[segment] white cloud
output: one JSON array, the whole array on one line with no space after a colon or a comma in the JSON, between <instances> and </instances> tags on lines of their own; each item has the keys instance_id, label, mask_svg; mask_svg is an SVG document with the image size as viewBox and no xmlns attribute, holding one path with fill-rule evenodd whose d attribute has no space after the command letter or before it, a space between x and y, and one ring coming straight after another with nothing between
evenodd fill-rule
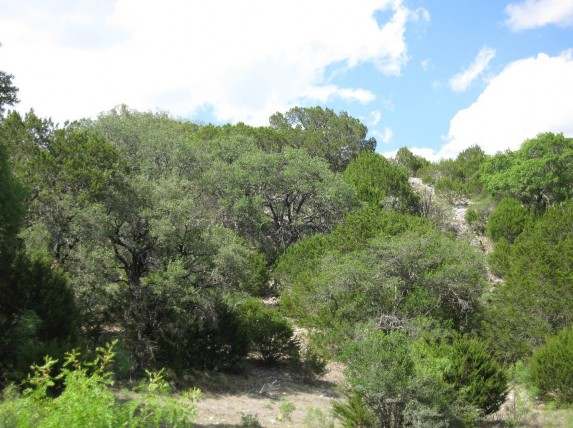
<instances>
[{"instance_id":1,"label":"white cloud","mask_svg":"<svg viewBox=\"0 0 573 428\"><path fill-rule=\"evenodd\" d=\"M430 63L430 59L428 58L423 60L420 62L421 68L422 66L423 71L427 71L429 68Z\"/></svg>"},{"instance_id":2,"label":"white cloud","mask_svg":"<svg viewBox=\"0 0 573 428\"><path fill-rule=\"evenodd\" d=\"M433 149L429 148L409 147L409 150L414 154L423 157L423 158L432 162L436 162L441 159L438 153L436 153ZM395 157L399 149L396 149L391 151L383 152L382 155L388 159L396 158Z\"/></svg>"},{"instance_id":3,"label":"white cloud","mask_svg":"<svg viewBox=\"0 0 573 428\"><path fill-rule=\"evenodd\" d=\"M372 136L374 136L379 143L388 144L390 143L393 137L393 130L389 127L384 127L382 131L374 130L371 131Z\"/></svg>"},{"instance_id":4,"label":"white cloud","mask_svg":"<svg viewBox=\"0 0 573 428\"><path fill-rule=\"evenodd\" d=\"M446 143L436 155L440 158L451 158L472 145L477 144L490 154L509 149L513 150L518 149L523 141L542 132L551 132L562 133L567 136L573 137L573 51L569 50L558 56L552 57L542 53L536 56L519 60L511 63L489 82L488 86L471 106L458 112L451 121Z\"/></svg>"},{"instance_id":5,"label":"white cloud","mask_svg":"<svg viewBox=\"0 0 573 428\"><path fill-rule=\"evenodd\" d=\"M211 106L216 118L222 121L243 121L256 124L266 123L270 114L301 103L326 102L336 98L350 102L369 103L376 98L368 89L339 87L331 83L325 75L328 67L349 69L363 63L373 63L382 74L397 76L408 59L404 33L408 21L430 18L425 10L412 11L402 4L402 0L367 0L356 2L349 0L282 1L246 0L213 0L208 2L132 0L77 1L72 8L64 1L19 0L0 15L2 68L17 76L15 82L20 88L21 109L26 110L33 106L41 116L51 116L57 121L95 115L123 102L139 110L163 108L178 116L186 117ZM392 18L380 26L373 17L376 10L387 10Z\"/></svg>"},{"instance_id":6,"label":"white cloud","mask_svg":"<svg viewBox=\"0 0 573 428\"><path fill-rule=\"evenodd\" d=\"M452 90L456 92L464 92L474 80L480 76L487 67L489 63L495 56L496 52L495 50L484 46L479 52L471 65L462 72L455 75L449 80L449 85Z\"/></svg>"},{"instance_id":7,"label":"white cloud","mask_svg":"<svg viewBox=\"0 0 573 428\"><path fill-rule=\"evenodd\" d=\"M381 112L376 110L377 111L372 111L370 114L370 124L371 126L375 126L380 122L382 115L382 113Z\"/></svg>"},{"instance_id":8,"label":"white cloud","mask_svg":"<svg viewBox=\"0 0 573 428\"><path fill-rule=\"evenodd\" d=\"M337 98L348 101L355 101L363 104L367 104L375 100L376 96L371 91L363 89L359 89L341 88L334 85L325 85L323 86L317 86L309 88L307 92L300 94L301 98L305 98L325 103L330 99Z\"/></svg>"},{"instance_id":9,"label":"white cloud","mask_svg":"<svg viewBox=\"0 0 573 428\"><path fill-rule=\"evenodd\" d=\"M536 28L550 24L554 24L565 27L569 26L573 26L573 2L569 0L526 0L519 3L512 3L507 6L505 11L508 16L506 23L513 31L517 31Z\"/></svg>"}]
</instances>

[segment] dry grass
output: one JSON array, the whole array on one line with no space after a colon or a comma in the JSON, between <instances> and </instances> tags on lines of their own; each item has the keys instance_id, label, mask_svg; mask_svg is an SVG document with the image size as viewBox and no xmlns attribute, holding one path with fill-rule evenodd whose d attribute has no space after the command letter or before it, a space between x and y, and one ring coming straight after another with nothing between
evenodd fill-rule
<instances>
[{"instance_id":1,"label":"dry grass","mask_svg":"<svg viewBox=\"0 0 573 428\"><path fill-rule=\"evenodd\" d=\"M240 374L222 373L195 373L187 380L203 390L202 398L197 404L198 414L196 419L197 427L234 427L247 426L247 420L256 418L261 426L302 427L311 426L334 426L330 416L332 399L338 397L335 387L343 382L342 367L333 363L329 364L327 374L320 378L311 382L304 382L288 366L265 367L249 361ZM310 414L324 415L326 421L319 422L315 416L313 421L309 421ZM280 410L286 407L292 409L286 417Z\"/></svg>"}]
</instances>

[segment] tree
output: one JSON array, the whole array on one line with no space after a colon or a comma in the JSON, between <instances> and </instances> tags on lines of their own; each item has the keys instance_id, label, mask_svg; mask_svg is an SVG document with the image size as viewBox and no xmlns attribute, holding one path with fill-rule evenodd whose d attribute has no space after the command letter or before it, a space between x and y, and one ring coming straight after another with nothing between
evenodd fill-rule
<instances>
[{"instance_id":1,"label":"tree","mask_svg":"<svg viewBox=\"0 0 573 428\"><path fill-rule=\"evenodd\" d=\"M454 159L445 159L435 164L426 165L419 171L419 175L426 181L435 185L436 191L444 196L452 202L455 202L461 198L469 198L473 195L479 195L482 191L482 185L480 180L481 166L488 158L479 146L475 145L464 150Z\"/></svg>"},{"instance_id":2,"label":"tree","mask_svg":"<svg viewBox=\"0 0 573 428\"><path fill-rule=\"evenodd\" d=\"M22 117L17 111L10 111L5 118L1 121L0 132L10 158L15 176L19 179L22 184L32 189L36 183L34 181L37 177L36 165L34 165L40 155L40 152L46 149L53 140L56 128L51 120L39 118L32 109Z\"/></svg>"},{"instance_id":3,"label":"tree","mask_svg":"<svg viewBox=\"0 0 573 428\"><path fill-rule=\"evenodd\" d=\"M532 380L539 390L541 397L545 399L554 399L560 403L573 403L573 366L570 361L573 361L573 325L561 330L554 336L549 337L547 341L540 347L535 350L531 359L531 367L530 371Z\"/></svg>"},{"instance_id":4,"label":"tree","mask_svg":"<svg viewBox=\"0 0 573 428\"><path fill-rule=\"evenodd\" d=\"M22 186L12 176L4 146L0 145L0 219L0 366L4 371L3 376L16 374L8 372L16 370L21 377L32 362L48 349L58 348L61 353L66 346L74 342L77 336L76 322L77 312L73 293L63 272L51 264L49 260L29 257L21 251L21 246L17 236L23 223L24 210Z\"/></svg>"},{"instance_id":5,"label":"tree","mask_svg":"<svg viewBox=\"0 0 573 428\"><path fill-rule=\"evenodd\" d=\"M528 209L521 204L518 200L511 198L504 198L499 203L495 210L491 214L488 221L486 231L487 235L495 242L503 239L512 244L522 232L531 219L531 215Z\"/></svg>"},{"instance_id":6,"label":"tree","mask_svg":"<svg viewBox=\"0 0 573 428\"><path fill-rule=\"evenodd\" d=\"M386 217L387 225L357 250L344 252L345 242L338 248L336 241L318 241L326 250L318 250L318 257L311 253L306 259L295 251L287 252L277 265L276 275L280 280L282 295L281 304L294 316L308 326L332 331L331 341L337 342L348 336L355 324L363 322L372 323L385 330L406 329L416 317L430 317L451 323L459 329L468 328L480 308L480 299L485 283L485 267L482 259L472 248L432 228L428 223L405 220L395 223L390 220L400 215ZM307 267L308 271L299 269L297 261L300 256L300 266Z\"/></svg>"},{"instance_id":7,"label":"tree","mask_svg":"<svg viewBox=\"0 0 573 428\"><path fill-rule=\"evenodd\" d=\"M312 156L318 156L324 158L329 164L333 171L342 172L350 162L363 150L374 151L377 142L374 138L366 139L367 127L358 120L343 112L337 115L333 110L319 107L306 108L300 107L294 107L284 114L276 113L270 117L270 126L284 133L289 145L296 148L304 148Z\"/></svg>"},{"instance_id":8,"label":"tree","mask_svg":"<svg viewBox=\"0 0 573 428\"><path fill-rule=\"evenodd\" d=\"M6 152L5 147L0 143L0 187L2 190L0 193L0 264L12 259L17 247L17 234L23 222L24 208L23 202L24 196L23 188L13 177Z\"/></svg>"},{"instance_id":9,"label":"tree","mask_svg":"<svg viewBox=\"0 0 573 428\"><path fill-rule=\"evenodd\" d=\"M124 105L99 116L96 122L87 122L84 126L92 128L123 154L124 158L132 173L140 173L150 178L165 177L172 175L177 175L187 177L201 171L194 145L196 135L200 130L199 126L191 123L172 119L164 112L138 112L130 109ZM198 143L205 144L204 140Z\"/></svg>"},{"instance_id":10,"label":"tree","mask_svg":"<svg viewBox=\"0 0 573 428\"><path fill-rule=\"evenodd\" d=\"M3 71L0 71L0 117L2 116L5 110L5 106L8 105L12 106L19 102L17 97L18 89L13 83L14 76Z\"/></svg>"},{"instance_id":11,"label":"tree","mask_svg":"<svg viewBox=\"0 0 573 428\"><path fill-rule=\"evenodd\" d=\"M503 371L479 341L456 335L439 343L410 336L401 332L388 333L369 329L360 329L355 335L356 339L345 346L342 356L347 363L346 374L350 389L348 405L335 404L335 413L343 418L346 426L371 426L394 427L411 426L440 427L455 426L475 423L481 416L491 414L504 402L507 389L507 381ZM368 425L357 424L370 412L376 420L375 424L370 420ZM352 400L353 396L359 399L358 405ZM360 406L366 406L367 413Z\"/></svg>"},{"instance_id":12,"label":"tree","mask_svg":"<svg viewBox=\"0 0 573 428\"><path fill-rule=\"evenodd\" d=\"M499 153L484 163L481 173L483 185L494 197L512 197L539 211L543 211L548 207L570 199L573 195L573 189L570 184L573 180L573 139L564 137L563 134L544 133L524 142L519 150Z\"/></svg>"},{"instance_id":13,"label":"tree","mask_svg":"<svg viewBox=\"0 0 573 428\"><path fill-rule=\"evenodd\" d=\"M249 150L242 154L232 163L216 162L206 176L207 186L219 199L223 207L223 221L263 251L271 262L292 244L305 236L314 233L330 231L342 218L345 212L356 204L353 189L345 183L339 175L330 171L327 164L321 159L312 157L300 149L287 148L277 153L265 153L257 149Z\"/></svg>"},{"instance_id":14,"label":"tree","mask_svg":"<svg viewBox=\"0 0 573 428\"><path fill-rule=\"evenodd\" d=\"M420 156L415 155L406 147L401 147L397 152L395 158L396 163L406 169L411 176L416 176L417 172L422 168L429 166L430 162L424 158Z\"/></svg>"},{"instance_id":15,"label":"tree","mask_svg":"<svg viewBox=\"0 0 573 428\"><path fill-rule=\"evenodd\" d=\"M412 191L408 182L408 177L402 169L391 163L382 156L374 152L365 151L352 161L343 173L344 180L356 188L359 200L368 203L396 209L404 211L415 211L417 207L417 197Z\"/></svg>"},{"instance_id":16,"label":"tree","mask_svg":"<svg viewBox=\"0 0 573 428\"><path fill-rule=\"evenodd\" d=\"M491 297L492 301L484 319L485 335L495 349L508 360L512 361L530 355L532 350L542 344L546 336L554 334L559 330L573 324L573 202L569 201L557 206L549 208L543 217L537 221L533 227L525 229L516 240L511 251L508 255L506 281L495 289Z\"/></svg>"}]
</instances>

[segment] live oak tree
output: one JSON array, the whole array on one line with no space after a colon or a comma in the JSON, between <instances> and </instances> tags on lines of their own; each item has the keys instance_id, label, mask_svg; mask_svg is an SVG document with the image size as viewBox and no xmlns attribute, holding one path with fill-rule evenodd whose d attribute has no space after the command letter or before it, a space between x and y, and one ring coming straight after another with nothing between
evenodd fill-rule
<instances>
[{"instance_id":1,"label":"live oak tree","mask_svg":"<svg viewBox=\"0 0 573 428\"><path fill-rule=\"evenodd\" d=\"M296 148L303 148L312 156L320 156L328 162L333 171L341 172L362 150L374 151L377 141L373 138L366 139L368 129L360 121L344 112L337 114L332 109L317 107L306 108L300 107L295 107L284 113L277 113L270 117L270 126L284 133L289 145Z\"/></svg>"},{"instance_id":2,"label":"live oak tree","mask_svg":"<svg viewBox=\"0 0 573 428\"><path fill-rule=\"evenodd\" d=\"M538 211L543 211L548 207L569 199L573 196L573 189L571 185L573 178L573 138L564 138L563 134L544 133L524 142L519 150L499 153L484 163L481 173L484 186L490 193L497 197L513 197Z\"/></svg>"},{"instance_id":3,"label":"live oak tree","mask_svg":"<svg viewBox=\"0 0 573 428\"><path fill-rule=\"evenodd\" d=\"M206 178L209 187L219 199L224 210L223 215L224 223L238 230L240 234L259 248L266 254L269 261L273 260L293 243L310 234L329 232L342 218L344 213L354 206L356 202L353 189L343 181L341 176L331 171L323 160L309 155L304 151L287 147L283 151L275 153L266 153L256 148L246 151L231 163L218 161L214 163Z\"/></svg>"}]
</instances>

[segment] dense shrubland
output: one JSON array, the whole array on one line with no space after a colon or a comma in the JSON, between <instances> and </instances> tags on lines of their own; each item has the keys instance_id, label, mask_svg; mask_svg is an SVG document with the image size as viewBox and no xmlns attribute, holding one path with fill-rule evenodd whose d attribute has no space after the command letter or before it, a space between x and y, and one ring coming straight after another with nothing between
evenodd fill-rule
<instances>
[{"instance_id":1,"label":"dense shrubland","mask_svg":"<svg viewBox=\"0 0 573 428\"><path fill-rule=\"evenodd\" d=\"M249 357L270 364L286 362L307 379L324 371L325 358L343 361L348 369L344 397L334 405L335 414L349 426L447 426L474 422L498 410L509 390L505 369L516 361L526 365L543 399L571 403L570 386L558 380L569 373L573 303L573 207L571 199L573 140L547 133L525 142L521 149L490 156L474 145L454 159L431 163L403 147L391 161L378 155L363 123L343 112L338 114L329 109L299 107L272 116L268 127L200 125L174 119L163 113L137 112L121 106L96 118L57 126L31 111L23 116L0 107L0 381L7 388L0 409L1 423L15 423L11 417L61 424L69 401L97 398L90 407L110 424L147 424L139 419L152 418L158 425L193 416L182 411L178 402L158 401L149 394L145 402L121 404L107 390L114 377L139 379L162 368L175 377L194 369L236 370ZM448 229L436 201L412 191L407 179L414 174L435 187L437 197L455 204L468 204L466 219L474 233L490 236L495 248L488 257ZM293 323L308 330L308 344L295 336ZM161 376L152 374L154 391L166 389ZM488 281L488 269L505 279L494 286ZM268 306L261 297L278 297L279 306ZM13 87L4 101L8 106L17 101ZM72 349L99 356L91 363ZM100 346L117 339L116 353Z\"/></svg>"}]
</instances>

